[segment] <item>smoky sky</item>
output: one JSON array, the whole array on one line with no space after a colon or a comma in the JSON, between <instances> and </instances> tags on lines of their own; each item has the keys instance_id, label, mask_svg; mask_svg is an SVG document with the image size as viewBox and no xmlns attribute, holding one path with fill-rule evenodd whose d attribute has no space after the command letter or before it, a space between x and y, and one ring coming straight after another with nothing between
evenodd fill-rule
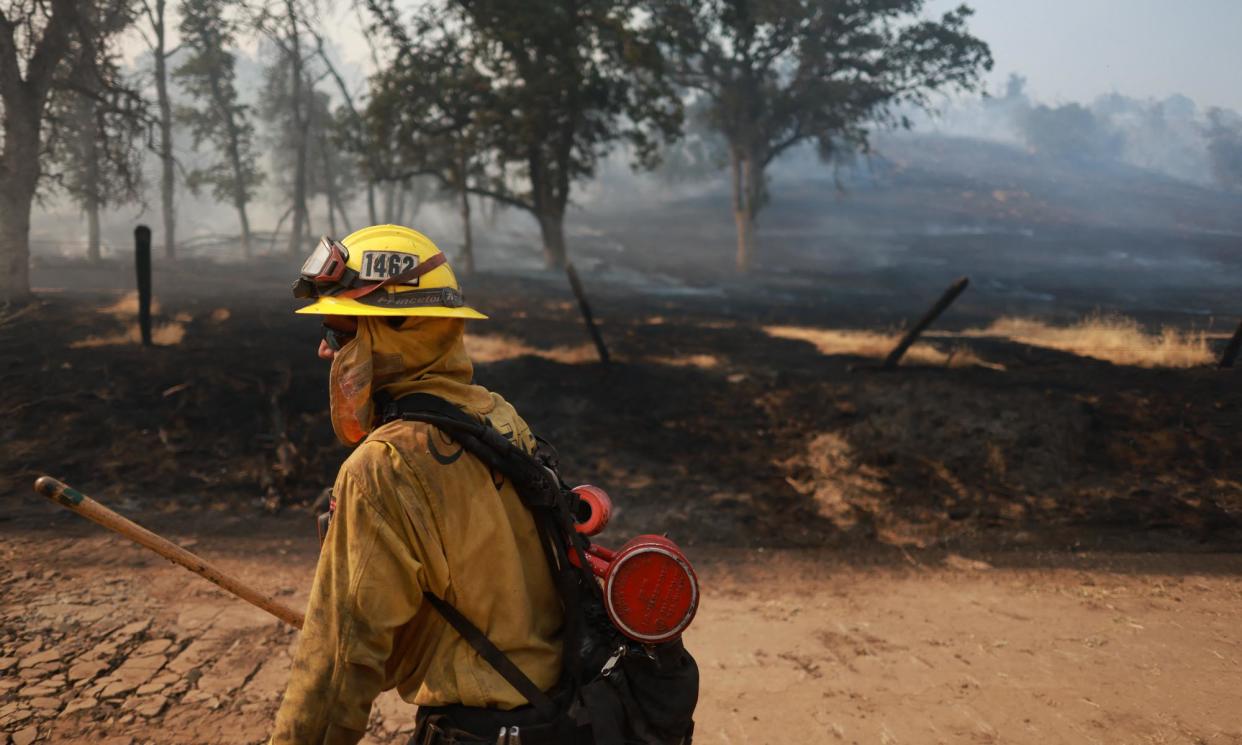
<instances>
[{"instance_id":1,"label":"smoky sky","mask_svg":"<svg viewBox=\"0 0 1242 745\"><path fill-rule=\"evenodd\" d=\"M1242 110L1242 39L1242 0L965 0L976 12L969 24L973 33L990 43L997 65L988 80L990 89L999 90L1012 72L1026 76L1030 93L1040 100L1056 103L1090 101L1103 94L1116 93L1138 98L1163 99L1176 94L1185 95L1204 108L1216 106ZM371 70L371 56L362 27L364 13L351 3L326 5L320 9L320 22L332 31L327 41L350 83L360 87ZM138 34L129 34L123 45L123 60L133 65L147 50ZM928 0L924 14L934 17L961 4L963 0ZM253 55L257 48L254 38L243 42L244 53ZM174 9L170 44L178 42L175 28L177 15Z\"/></svg>"},{"instance_id":2,"label":"smoky sky","mask_svg":"<svg viewBox=\"0 0 1242 745\"><path fill-rule=\"evenodd\" d=\"M1008 74L1017 72L1027 77L1032 95L1047 101L1088 101L1101 94L1116 92L1135 97L1161 99L1177 93L1187 96L1203 107L1218 106L1242 110L1242 3L1237 0L967 0L977 12L971 21L971 31L991 44L996 63L991 87L1001 87ZM930 0L926 12L937 15L960 4L962 0Z\"/></svg>"}]
</instances>

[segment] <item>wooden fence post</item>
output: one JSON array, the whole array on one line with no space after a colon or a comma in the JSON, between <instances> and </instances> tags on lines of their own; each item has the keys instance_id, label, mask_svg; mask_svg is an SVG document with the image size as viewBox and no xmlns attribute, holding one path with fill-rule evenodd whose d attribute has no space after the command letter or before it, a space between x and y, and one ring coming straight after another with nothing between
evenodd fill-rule
<instances>
[{"instance_id":1,"label":"wooden fence post","mask_svg":"<svg viewBox=\"0 0 1242 745\"><path fill-rule=\"evenodd\" d=\"M1219 368L1223 369L1227 369L1232 367L1240 351L1242 351L1242 322L1239 325L1222 354L1219 361Z\"/></svg>"},{"instance_id":2,"label":"wooden fence post","mask_svg":"<svg viewBox=\"0 0 1242 745\"><path fill-rule=\"evenodd\" d=\"M601 362L607 366L610 362L610 355L594 321L592 312L577 273L572 263L566 263L566 271L571 287L577 299L582 316L595 345Z\"/></svg>"},{"instance_id":3,"label":"wooden fence post","mask_svg":"<svg viewBox=\"0 0 1242 745\"><path fill-rule=\"evenodd\" d=\"M888 370L895 369L902 357L918 338L956 299L965 290L969 283L969 277L961 277L952 284L920 320L916 325L907 332L886 358L883 364L883 368Z\"/></svg>"},{"instance_id":4,"label":"wooden fence post","mask_svg":"<svg viewBox=\"0 0 1242 745\"><path fill-rule=\"evenodd\" d=\"M152 284L151 279L151 229L144 225L140 225L135 228L135 263L137 276L138 308L139 322L143 346L152 346L150 309Z\"/></svg>"}]
</instances>

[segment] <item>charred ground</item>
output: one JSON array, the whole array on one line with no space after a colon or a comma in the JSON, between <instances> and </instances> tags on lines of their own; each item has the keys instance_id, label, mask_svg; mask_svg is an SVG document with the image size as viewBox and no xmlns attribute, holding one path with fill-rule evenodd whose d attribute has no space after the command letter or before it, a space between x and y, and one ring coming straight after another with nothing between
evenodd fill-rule
<instances>
[{"instance_id":1,"label":"charred ground","mask_svg":"<svg viewBox=\"0 0 1242 745\"><path fill-rule=\"evenodd\" d=\"M943 333L927 341L949 364L910 362L894 373L875 370L876 361L848 348L828 355L809 342L772 335L771 326L893 329L935 297L937 277L912 276L883 302L860 305L856 296L875 290L848 284L838 292L815 281L696 284L692 279L639 292L625 275L602 261L584 275L616 362L607 368L596 362L562 277L538 273L482 274L468 279L469 297L493 317L470 328L477 380L512 399L537 431L559 446L569 478L602 484L621 502L619 534L655 524L685 543L736 546L818 546L860 541L902 546L1047 545L1217 545L1236 537L1242 514L1242 394L1235 373L1206 366L1176 370L1124 366L1001 339ZM317 328L282 298L285 259L268 270L189 261L157 272L157 341L177 342L145 349L124 338L133 332L133 309L123 292L128 266L68 264L43 269L43 280L95 289L46 292L35 307L11 310L0 326L3 496L10 530L42 523L54 514L30 493L30 481L45 471L132 513L306 510L329 484L346 451L334 443L325 412L327 365L314 358ZM998 312L986 288L969 291L940 324L949 330L984 327ZM1168 313L1168 323L1187 325L1186 317Z\"/></svg>"}]
</instances>

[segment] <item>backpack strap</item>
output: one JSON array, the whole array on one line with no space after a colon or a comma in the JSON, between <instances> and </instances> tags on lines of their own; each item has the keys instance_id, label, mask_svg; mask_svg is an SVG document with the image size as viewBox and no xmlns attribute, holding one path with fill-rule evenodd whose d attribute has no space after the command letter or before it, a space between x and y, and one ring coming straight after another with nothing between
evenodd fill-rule
<instances>
[{"instance_id":1,"label":"backpack strap","mask_svg":"<svg viewBox=\"0 0 1242 745\"><path fill-rule=\"evenodd\" d=\"M549 494L548 482L552 474L538 472L542 467L533 457L510 442L491 426L477 421L451 403L431 394L415 393L396 400L386 397L376 397L384 423L398 419L425 422L446 431L467 450L511 479L528 509L539 507L552 508L557 506L557 500ZM550 719L558 713L558 705L544 692L472 622L450 603L426 590L422 596L468 644L544 717ZM545 552L549 551L548 536L541 520L535 520Z\"/></svg>"},{"instance_id":2,"label":"backpack strap","mask_svg":"<svg viewBox=\"0 0 1242 745\"><path fill-rule=\"evenodd\" d=\"M500 472L510 479L527 509L557 509L563 501L558 481L536 458L513 443L489 424L478 421L447 401L431 394L414 393L395 400L381 393L375 396L381 422L386 423L399 419L428 423L446 432L486 465Z\"/></svg>"},{"instance_id":3,"label":"backpack strap","mask_svg":"<svg viewBox=\"0 0 1242 745\"><path fill-rule=\"evenodd\" d=\"M507 655L492 643L482 631L451 604L429 591L424 591L423 596L457 632L466 641L508 682L532 704L544 718L550 719L557 714L558 708L554 701L517 667Z\"/></svg>"}]
</instances>

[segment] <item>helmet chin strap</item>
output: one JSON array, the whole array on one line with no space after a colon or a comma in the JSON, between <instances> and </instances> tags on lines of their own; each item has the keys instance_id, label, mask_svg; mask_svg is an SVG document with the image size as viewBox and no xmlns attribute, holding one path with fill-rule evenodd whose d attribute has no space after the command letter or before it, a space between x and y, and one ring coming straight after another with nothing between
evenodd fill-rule
<instances>
[{"instance_id":1,"label":"helmet chin strap","mask_svg":"<svg viewBox=\"0 0 1242 745\"><path fill-rule=\"evenodd\" d=\"M339 298L356 299L365 296L383 287L405 283L417 278L446 263L447 259L446 255L441 252L419 263L411 269L374 284L344 291L335 296Z\"/></svg>"}]
</instances>

